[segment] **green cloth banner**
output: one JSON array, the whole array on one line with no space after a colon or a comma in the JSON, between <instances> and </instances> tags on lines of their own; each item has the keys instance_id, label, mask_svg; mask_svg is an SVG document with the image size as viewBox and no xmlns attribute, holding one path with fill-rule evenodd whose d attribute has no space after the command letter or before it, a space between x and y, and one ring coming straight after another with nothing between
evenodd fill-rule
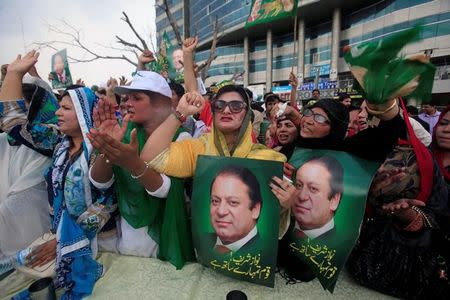
<instances>
[{"instance_id":1,"label":"green cloth banner","mask_svg":"<svg viewBox=\"0 0 450 300\"><path fill-rule=\"evenodd\" d=\"M432 89L434 81L435 68L424 55L418 55L411 57L405 57L400 54L401 50L407 45L421 40L420 35L423 30L423 26L416 26L391 35L377 41L371 41L360 44L354 47L344 47L344 59L349 64L350 70L355 78L354 88L360 91L370 104L383 104L394 98L402 96L416 99L420 102L427 102L431 99Z\"/></svg>"},{"instance_id":2,"label":"green cloth banner","mask_svg":"<svg viewBox=\"0 0 450 300\"><path fill-rule=\"evenodd\" d=\"M253 0L252 7L246 23L245 28L255 25L265 23L273 22L273 21L287 17L293 16L296 14L298 5L298 0Z\"/></svg>"},{"instance_id":3,"label":"green cloth banner","mask_svg":"<svg viewBox=\"0 0 450 300\"><path fill-rule=\"evenodd\" d=\"M198 261L204 265L230 277L263 285L273 287L275 278L280 210L279 202L275 197L269 187L272 176L282 177L283 166L281 162L201 155L198 159L194 178L192 202L192 233Z\"/></svg>"},{"instance_id":4,"label":"green cloth banner","mask_svg":"<svg viewBox=\"0 0 450 300\"><path fill-rule=\"evenodd\" d=\"M166 32L164 32L162 37L163 39L162 43L163 43L166 50L165 56L160 49L156 57L156 60L145 65L146 70L149 70L160 74L164 76L164 73L167 72L169 78L175 79L177 75L172 58L172 56L174 49Z\"/></svg>"},{"instance_id":5,"label":"green cloth banner","mask_svg":"<svg viewBox=\"0 0 450 300\"><path fill-rule=\"evenodd\" d=\"M297 169L294 179L298 192L292 205L292 213L291 226L286 234L289 242L289 250L295 258L307 263L325 289L333 292L340 272L359 236L359 231L364 215L367 195L372 178L379 167L378 163L370 162L344 152L324 150L297 149L289 162Z\"/></svg>"}]
</instances>

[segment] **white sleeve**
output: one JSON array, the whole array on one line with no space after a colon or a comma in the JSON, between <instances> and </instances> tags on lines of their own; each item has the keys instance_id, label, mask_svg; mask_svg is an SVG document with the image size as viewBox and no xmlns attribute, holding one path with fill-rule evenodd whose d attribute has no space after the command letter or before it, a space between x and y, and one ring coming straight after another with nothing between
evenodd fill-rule
<instances>
[{"instance_id":1,"label":"white sleeve","mask_svg":"<svg viewBox=\"0 0 450 300\"><path fill-rule=\"evenodd\" d=\"M162 185L156 190L153 192L146 190L149 195L159 198L166 198L170 189L171 185L171 181L169 177L164 174L160 174L161 178L162 176L163 181Z\"/></svg>"},{"instance_id":2,"label":"white sleeve","mask_svg":"<svg viewBox=\"0 0 450 300\"><path fill-rule=\"evenodd\" d=\"M432 138L430 133L416 120L410 117L409 118L410 122L413 129L415 133L417 138L427 147L431 144Z\"/></svg>"},{"instance_id":3,"label":"white sleeve","mask_svg":"<svg viewBox=\"0 0 450 300\"><path fill-rule=\"evenodd\" d=\"M97 188L101 190L107 189L107 188L111 187L115 180L114 175L114 173L112 176L110 180L104 183L101 183L96 181L92 178L91 174L92 166L89 170L89 179L92 184Z\"/></svg>"},{"instance_id":4,"label":"white sleeve","mask_svg":"<svg viewBox=\"0 0 450 300\"><path fill-rule=\"evenodd\" d=\"M187 132L182 132L178 135L178 139L177 137L176 141L180 141L190 139L192 139L192 136Z\"/></svg>"},{"instance_id":5,"label":"white sleeve","mask_svg":"<svg viewBox=\"0 0 450 300\"><path fill-rule=\"evenodd\" d=\"M201 95L205 95L207 92L204 84L201 78L199 77L195 78L197 79L197 83L199 92Z\"/></svg>"}]
</instances>

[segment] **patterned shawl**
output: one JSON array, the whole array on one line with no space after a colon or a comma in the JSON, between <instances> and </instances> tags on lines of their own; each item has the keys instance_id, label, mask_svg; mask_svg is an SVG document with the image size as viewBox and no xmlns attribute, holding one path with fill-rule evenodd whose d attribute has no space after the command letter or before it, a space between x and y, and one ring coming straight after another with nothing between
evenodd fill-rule
<instances>
[{"instance_id":1,"label":"patterned shawl","mask_svg":"<svg viewBox=\"0 0 450 300\"><path fill-rule=\"evenodd\" d=\"M103 274L103 267L94 260L97 250L96 236L97 228L91 224L84 227L80 221L80 217L95 202L101 202L107 204L111 200L106 197L102 197L94 200L88 176L88 161L93 148L91 144L85 136L93 125L92 118L92 112L96 98L92 91L87 88L80 88L69 91L83 136L82 153L77 157L69 158L69 151L72 139L64 135L55 150L52 166L47 173L46 179L48 184L49 198L53 208L53 220L52 227L57 236L57 270L57 285L66 289L62 299L79 299L91 294L96 280Z\"/></svg>"}]
</instances>

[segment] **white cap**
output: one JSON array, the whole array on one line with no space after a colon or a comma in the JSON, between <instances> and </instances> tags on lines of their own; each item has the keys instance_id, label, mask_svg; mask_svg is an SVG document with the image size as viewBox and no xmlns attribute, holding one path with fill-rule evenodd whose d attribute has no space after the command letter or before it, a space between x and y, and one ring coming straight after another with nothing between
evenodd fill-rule
<instances>
[{"instance_id":1,"label":"white cap","mask_svg":"<svg viewBox=\"0 0 450 300\"><path fill-rule=\"evenodd\" d=\"M170 98L172 97L172 93L170 88L166 80L159 74L154 72L148 71L138 71L133 77L131 84L128 86L119 86L114 89L115 94L128 94L140 91L148 91L155 92Z\"/></svg>"}]
</instances>

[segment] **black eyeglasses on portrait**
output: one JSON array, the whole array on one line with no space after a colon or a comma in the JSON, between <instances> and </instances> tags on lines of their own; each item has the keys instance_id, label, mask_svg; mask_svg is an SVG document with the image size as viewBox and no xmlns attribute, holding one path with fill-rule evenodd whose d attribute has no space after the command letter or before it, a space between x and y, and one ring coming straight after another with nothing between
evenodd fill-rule
<instances>
[{"instance_id":1,"label":"black eyeglasses on portrait","mask_svg":"<svg viewBox=\"0 0 450 300\"><path fill-rule=\"evenodd\" d=\"M326 125L324 124L330 124L330 122L328 118L321 114L314 113L311 109L306 108L305 110L304 108L303 115L305 117L313 117L314 121L320 124Z\"/></svg>"},{"instance_id":2,"label":"black eyeglasses on portrait","mask_svg":"<svg viewBox=\"0 0 450 300\"><path fill-rule=\"evenodd\" d=\"M222 100L214 100L212 103L212 110L215 112L223 112L227 106L228 106L231 112L234 113L238 113L242 111L247 105L243 101L237 100L227 101L229 102Z\"/></svg>"}]
</instances>

